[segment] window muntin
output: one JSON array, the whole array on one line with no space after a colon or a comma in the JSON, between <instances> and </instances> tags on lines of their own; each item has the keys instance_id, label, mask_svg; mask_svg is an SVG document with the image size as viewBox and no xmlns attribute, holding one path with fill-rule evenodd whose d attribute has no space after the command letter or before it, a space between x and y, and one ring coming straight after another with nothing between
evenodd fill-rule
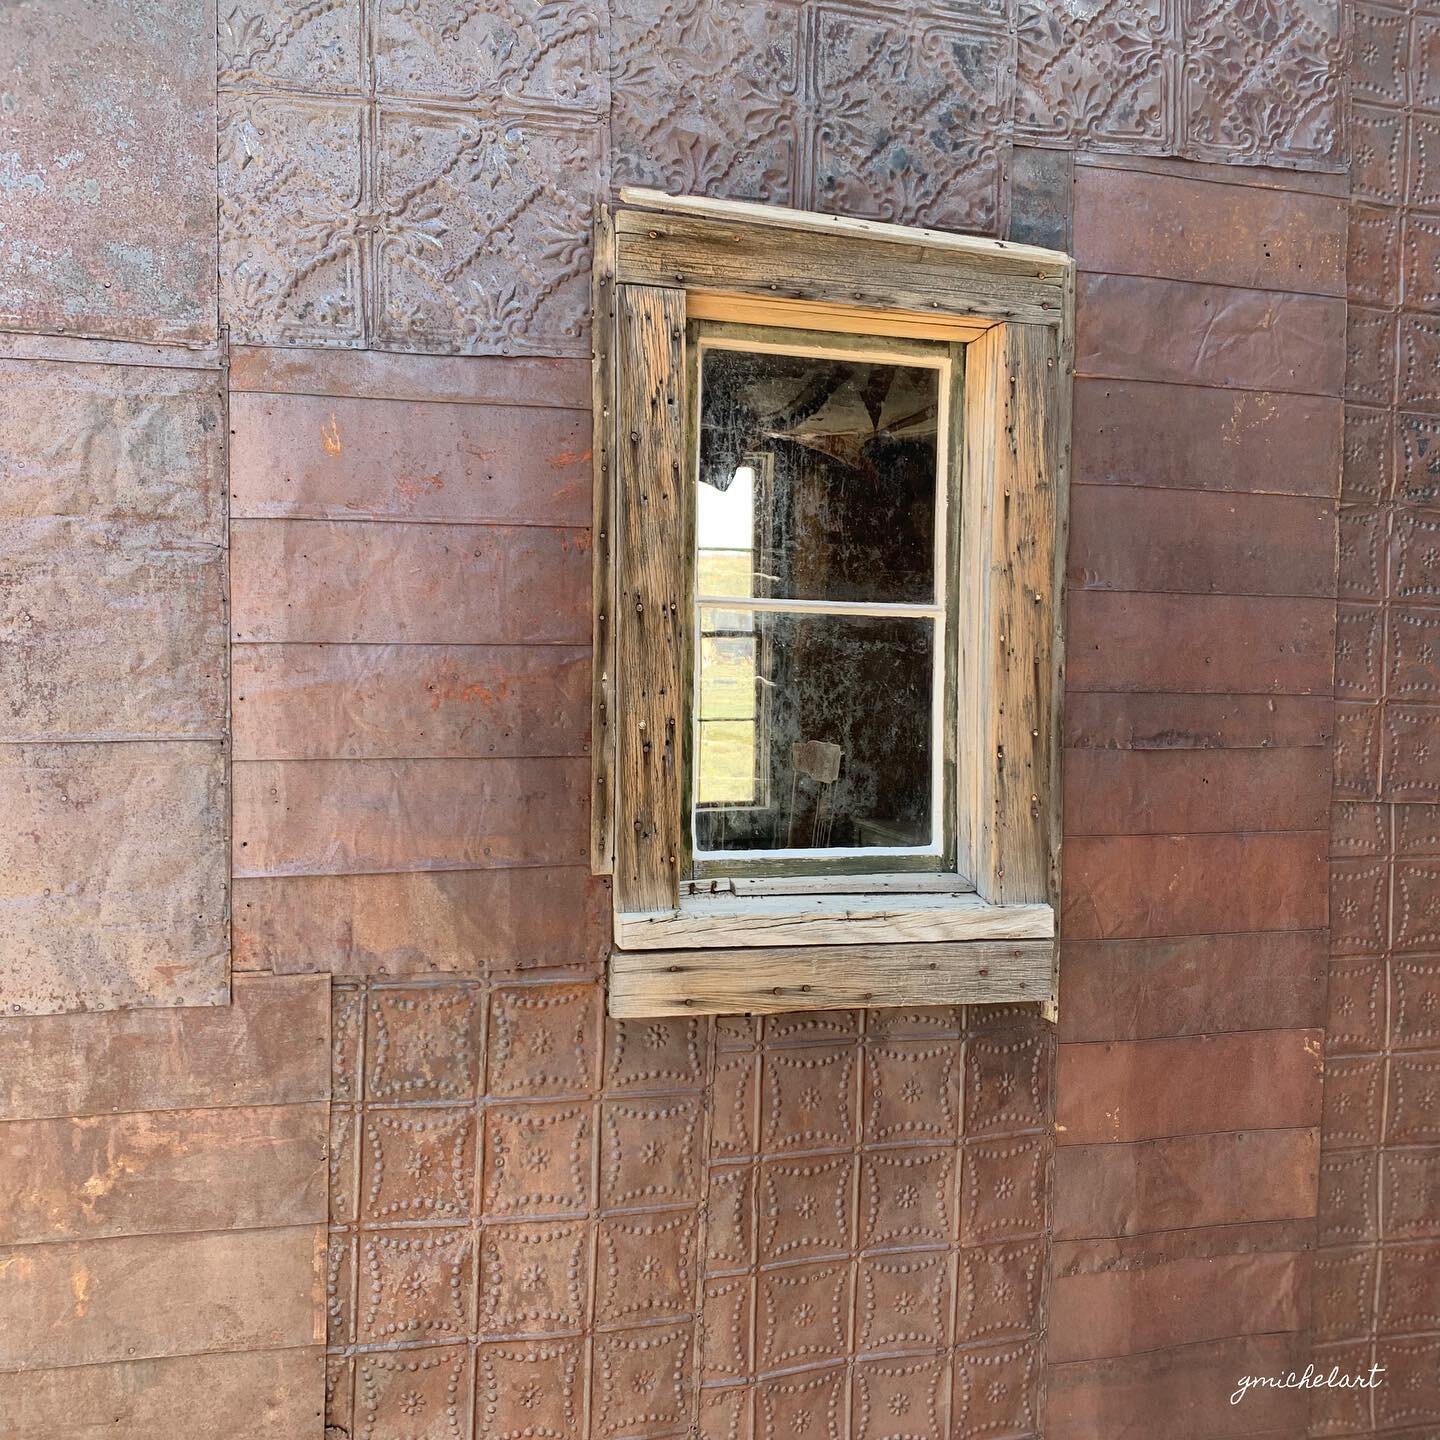
<instances>
[{"instance_id":1,"label":"window muntin","mask_svg":"<svg viewBox=\"0 0 1440 1440\"><path fill-rule=\"evenodd\" d=\"M941 869L951 843L948 736L953 733L953 618L948 616L950 422L953 355L947 345L835 342L834 338L719 326L698 328L692 373L693 603L689 834L692 878L747 869Z\"/></svg>"}]
</instances>

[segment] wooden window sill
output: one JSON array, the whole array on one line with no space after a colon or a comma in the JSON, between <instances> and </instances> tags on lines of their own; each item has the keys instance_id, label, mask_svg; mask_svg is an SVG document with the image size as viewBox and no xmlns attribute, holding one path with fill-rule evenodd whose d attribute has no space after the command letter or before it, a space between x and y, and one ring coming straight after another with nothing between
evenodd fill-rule
<instances>
[{"instance_id":1,"label":"wooden window sill","mask_svg":"<svg viewBox=\"0 0 1440 1440\"><path fill-rule=\"evenodd\" d=\"M904 896L895 894L705 895L684 898L677 910L615 914L614 940L621 950L848 945L884 945L985 940L1048 940L1055 935L1054 910L1046 903L996 905L972 893Z\"/></svg>"},{"instance_id":2,"label":"wooden window sill","mask_svg":"<svg viewBox=\"0 0 1440 1440\"><path fill-rule=\"evenodd\" d=\"M613 951L608 980L608 1010L616 1018L707 1014L773 1013L802 1010L888 1006L1039 1003L1046 1018L1055 1019L1055 941L1049 938L952 942L783 946L712 949Z\"/></svg>"}]
</instances>

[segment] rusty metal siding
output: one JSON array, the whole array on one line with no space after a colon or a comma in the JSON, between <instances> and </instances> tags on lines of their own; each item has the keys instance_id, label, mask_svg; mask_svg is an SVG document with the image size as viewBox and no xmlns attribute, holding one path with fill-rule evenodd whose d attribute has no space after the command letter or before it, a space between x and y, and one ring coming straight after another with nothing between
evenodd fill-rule
<instances>
[{"instance_id":1,"label":"rusty metal siding","mask_svg":"<svg viewBox=\"0 0 1440 1440\"><path fill-rule=\"evenodd\" d=\"M241 977L230 1005L11 1018L0 1021L0 1166L6 1178L0 1244L0 1406L6 1432L35 1440L82 1434L96 1425L137 1440L191 1416L195 1433L289 1439L318 1429L322 1389L323 1229L327 1209L325 1144L329 1088L329 984L312 977ZM206 1414L197 1406L235 1406L238 1416Z\"/></svg>"},{"instance_id":2,"label":"rusty metal siding","mask_svg":"<svg viewBox=\"0 0 1440 1440\"><path fill-rule=\"evenodd\" d=\"M1082 267L1069 603L1066 823L1048 1437L1244 1434L1304 1426L1304 1396L1252 1397L1242 1415L1228 1404L1235 1376L1283 1370L1306 1353L1322 1085L1325 898L1335 600L1334 562L1344 302L1339 298L1346 202L1291 177L1153 162L1135 171L1077 156L1074 187L1077 258Z\"/></svg>"},{"instance_id":3,"label":"rusty metal siding","mask_svg":"<svg viewBox=\"0 0 1440 1440\"><path fill-rule=\"evenodd\" d=\"M0 904L0 1008L9 1015L132 1005L224 1003L228 995L228 811L224 396L217 368L163 368L178 352L153 350L146 366L35 359L0 360L0 695L0 789L10 825L0 841L4 904Z\"/></svg>"},{"instance_id":4,"label":"rusty metal siding","mask_svg":"<svg viewBox=\"0 0 1440 1440\"><path fill-rule=\"evenodd\" d=\"M24 0L7 6L0 28L0 236L0 328L189 345L213 343L217 333L217 245L214 220L216 118L214 104L215 18L214 0L158 0L154 3L89 3L85 0Z\"/></svg>"},{"instance_id":5,"label":"rusty metal siding","mask_svg":"<svg viewBox=\"0 0 1440 1440\"><path fill-rule=\"evenodd\" d=\"M226 1215L271 1226L205 1245L212 1281L161 1336L130 1300L64 1321L56 1355L106 1362L0 1380L25 1440L128 1401L133 1436L186 1421L200 1387L259 1433L318 1434L315 1321L328 1320L329 1424L367 1439L549 1428L566 1436L867 1440L878 1434L1132 1437L1301 1432L1305 1398L1271 1393L1228 1406L1235 1379L1319 1361L1392 1368L1372 1406L1338 1393L1313 1416L1317 1437L1436 1423L1433 1319L1403 1298L1434 1262L1432 1066L1436 767L1428 740L1433 552L1440 23L1427 5L1322 0L1134 0L1067 7L1024 0L882 8L849 0L542 6L226 4L155 9L139 55L131 7L52 8L55 112L35 128L35 53L0 91L0 127L79 161L69 188L25 151L0 180L0 291L0 325L138 340L213 338L217 284L234 351L238 762L236 968L311 974L237 978L235 1009L98 1016L4 1021L0 1046L34 1057L8 1139L55 1171L72 1116L95 1116L73 1156L144 1149L159 1197L52 1222L60 1248L125 1250L164 1301L176 1281L151 1232ZM599 979L608 896L574 851L584 734L588 218L592 204L625 180L1076 245L1085 270L1078 337L1061 1049L1022 1011L604 1026ZM33 469L51 508L0 510L8 536L99 534L110 591L160 622L95 628L81 583L40 586L40 603L69 605L71 644L42 641L23 703L13 707L13 742L103 741L216 745L212 593L109 554L128 496L143 495L152 550L172 558L213 543L219 491L173 478L209 470L202 436L169 467L116 468L106 444L49 447ZM274 995L310 1011L332 974L335 1030L327 1286L278 1238L312 1228L316 1037ZM143 86L160 97L153 142L93 160L90 144ZM180 1358L174 1346L271 1344L255 1295L268 1283L289 1350ZM103 398L53 400L51 434L102 431ZM109 868L151 924L150 883L123 832ZM1327 555L1344 416L1340 614ZM268 1212L235 1157L270 1138ZM77 950L63 988L130 984ZM214 174L209 24L219 18L220 161ZM265 995L267 1021L224 1043L212 1027ZM21 1308L61 1316L64 1265ZM104 843L84 834L69 858L98 871ZM1332 1055L1323 1098L1314 1060L1322 1026ZM1333 747L1337 808L1322 814ZM44 1363L14 1334L4 1355Z\"/></svg>"}]
</instances>

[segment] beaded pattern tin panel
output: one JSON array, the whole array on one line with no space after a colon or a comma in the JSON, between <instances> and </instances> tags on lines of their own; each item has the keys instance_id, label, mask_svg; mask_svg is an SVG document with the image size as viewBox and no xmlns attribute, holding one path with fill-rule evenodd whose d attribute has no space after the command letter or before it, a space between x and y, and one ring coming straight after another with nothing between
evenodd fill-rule
<instances>
[{"instance_id":1,"label":"beaded pattern tin panel","mask_svg":"<svg viewBox=\"0 0 1440 1440\"><path fill-rule=\"evenodd\" d=\"M1051 1058L1045 1030L1025 1011L996 1011L968 1030L963 1011L782 1016L764 1021L604 1021L599 984L545 976L513 984L449 981L340 984L335 987L328 1304L330 1433L379 1440L486 1437L674 1437L824 1437L1037 1435Z\"/></svg>"},{"instance_id":2,"label":"beaded pattern tin panel","mask_svg":"<svg viewBox=\"0 0 1440 1440\"><path fill-rule=\"evenodd\" d=\"M1386 1371L1378 1390L1322 1392L1312 1415L1311 1436L1432 1435L1440 1421L1440 1315L1435 1278L1440 1272L1440 945L1440 682L1435 641L1440 634L1440 82L1440 5L1356 5L1350 115L1355 144L1349 238L1345 453L1340 515L1340 599L1335 658L1337 706L1335 805L1331 834L1331 964L1314 1329L1317 1367Z\"/></svg>"}]
</instances>

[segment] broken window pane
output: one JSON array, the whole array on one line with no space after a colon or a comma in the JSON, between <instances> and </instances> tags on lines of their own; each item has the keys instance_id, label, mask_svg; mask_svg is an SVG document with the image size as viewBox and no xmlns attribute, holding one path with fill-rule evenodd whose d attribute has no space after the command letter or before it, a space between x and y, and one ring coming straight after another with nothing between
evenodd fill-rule
<instances>
[{"instance_id":1,"label":"broken window pane","mask_svg":"<svg viewBox=\"0 0 1440 1440\"><path fill-rule=\"evenodd\" d=\"M700 451L697 496L697 594L851 602L931 604L935 601L937 496L936 438L939 420L939 370L878 360L859 361L704 347L701 358Z\"/></svg>"}]
</instances>

